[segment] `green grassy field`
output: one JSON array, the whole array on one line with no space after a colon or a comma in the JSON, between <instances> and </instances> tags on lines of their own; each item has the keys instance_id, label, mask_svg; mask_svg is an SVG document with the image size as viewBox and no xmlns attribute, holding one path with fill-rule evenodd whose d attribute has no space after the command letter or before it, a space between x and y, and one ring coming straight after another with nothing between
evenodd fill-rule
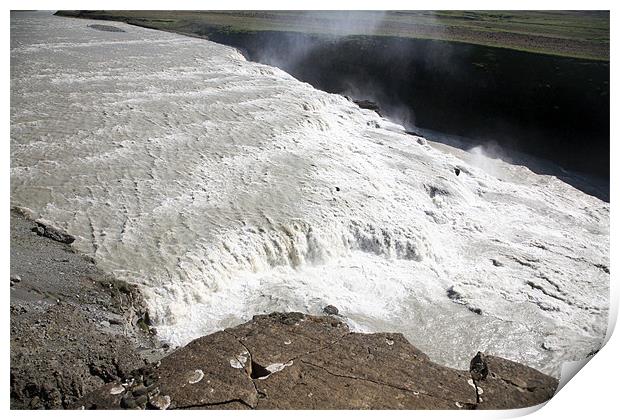
<instances>
[{"instance_id":1,"label":"green grassy field","mask_svg":"<svg viewBox=\"0 0 620 420\"><path fill-rule=\"evenodd\" d=\"M60 15L97 19L118 20L164 30L192 34L192 30L197 24L219 27L223 30L234 32L280 31L310 33L326 35L376 35L453 41L561 56L609 61L609 12L605 11L406 11L366 12L346 11L342 12L324 11L62 11Z\"/></svg>"}]
</instances>

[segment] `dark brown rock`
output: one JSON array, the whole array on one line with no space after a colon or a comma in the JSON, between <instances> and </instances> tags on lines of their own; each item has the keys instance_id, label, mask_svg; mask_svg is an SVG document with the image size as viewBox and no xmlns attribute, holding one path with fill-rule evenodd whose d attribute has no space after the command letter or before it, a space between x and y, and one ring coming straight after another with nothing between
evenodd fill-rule
<instances>
[{"instance_id":1,"label":"dark brown rock","mask_svg":"<svg viewBox=\"0 0 620 420\"><path fill-rule=\"evenodd\" d=\"M473 405L476 401L474 389L468 385L469 375L461 371L444 367L431 362L426 355L414 347L400 334L361 334L351 333L335 344L321 352L316 352L301 359L306 362L323 368L335 375L348 376L394 388L450 401L450 408L454 408L455 402Z\"/></svg>"},{"instance_id":2,"label":"dark brown rock","mask_svg":"<svg viewBox=\"0 0 620 420\"><path fill-rule=\"evenodd\" d=\"M111 336L95 329L93 325L76 306L63 303L52 306L43 313L28 312L12 320L11 361L11 395L13 408L64 408L88 391L99 388L105 383L127 375L144 363L136 353L130 340L122 336Z\"/></svg>"},{"instance_id":3,"label":"dark brown rock","mask_svg":"<svg viewBox=\"0 0 620 420\"><path fill-rule=\"evenodd\" d=\"M338 315L339 311L335 306L331 305L328 305L323 308L323 312L328 315ZM338 190L339 192L339 189Z\"/></svg>"},{"instance_id":4,"label":"dark brown rock","mask_svg":"<svg viewBox=\"0 0 620 420\"><path fill-rule=\"evenodd\" d=\"M253 383L249 375L251 362L249 354L245 347L233 336L225 332L218 332L211 335L197 339L173 353L174 357L163 358L155 376L161 395L169 395L171 400L170 408L189 408L223 403L234 400L242 401L248 405L255 405L257 396ZM196 370L201 370L204 375L200 381L195 383L190 383L190 379L195 379Z\"/></svg>"},{"instance_id":5,"label":"dark brown rock","mask_svg":"<svg viewBox=\"0 0 620 420\"><path fill-rule=\"evenodd\" d=\"M370 100L354 100L352 101L360 107L360 108L365 109L371 110L377 112L380 116L380 108L378 104L377 103Z\"/></svg>"},{"instance_id":6,"label":"dark brown rock","mask_svg":"<svg viewBox=\"0 0 620 420\"><path fill-rule=\"evenodd\" d=\"M225 331L239 339L252 355L252 362L265 367L275 363L285 363L300 356L320 349L330 345L345 335L349 333L348 327L343 323L336 320L331 317L314 317L306 316L300 313L274 313L267 315L257 315L249 322Z\"/></svg>"},{"instance_id":7,"label":"dark brown rock","mask_svg":"<svg viewBox=\"0 0 620 420\"><path fill-rule=\"evenodd\" d=\"M395 387L389 386L369 380L362 380L356 377L332 373L330 370L307 363L303 360L263 380L257 380L257 388L266 395L258 401L257 409L437 409L458 409L454 401L449 401Z\"/></svg>"},{"instance_id":8,"label":"dark brown rock","mask_svg":"<svg viewBox=\"0 0 620 420\"><path fill-rule=\"evenodd\" d=\"M486 362L485 358L481 352L478 352L475 357L471 360L470 365L470 372L471 376L474 381L478 381L485 380L488 374L488 366Z\"/></svg>"},{"instance_id":9,"label":"dark brown rock","mask_svg":"<svg viewBox=\"0 0 620 420\"><path fill-rule=\"evenodd\" d=\"M461 409L484 408L507 409L539 404L552 396L557 386L556 380L525 366L492 356L485 356L489 371L488 377L479 383L481 402L477 403L476 391L469 372L444 367L430 361L428 357L409 343L401 334L362 334L349 332L346 324L327 316L311 316L298 313L258 315L247 323L197 339L162 359L160 363L135 372L131 377L147 382L158 391L149 398L148 407L153 407L155 401L169 403L168 409ZM122 397L112 395L110 384L78 401L78 407L120 408ZM139 384L130 389L143 390Z\"/></svg>"},{"instance_id":10,"label":"dark brown rock","mask_svg":"<svg viewBox=\"0 0 620 420\"><path fill-rule=\"evenodd\" d=\"M558 385L558 381L532 368L502 358L486 355L485 359L488 367L489 373L485 380L478 382L478 387L482 389L480 396L481 401L477 408L484 409L522 408L540 404L546 402L553 396Z\"/></svg>"}]
</instances>

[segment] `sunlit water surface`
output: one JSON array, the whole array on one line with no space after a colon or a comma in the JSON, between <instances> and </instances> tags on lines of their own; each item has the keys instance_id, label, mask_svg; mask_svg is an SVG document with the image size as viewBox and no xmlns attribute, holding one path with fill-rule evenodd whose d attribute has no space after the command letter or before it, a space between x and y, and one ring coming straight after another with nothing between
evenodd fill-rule
<instances>
[{"instance_id":1,"label":"sunlit water surface","mask_svg":"<svg viewBox=\"0 0 620 420\"><path fill-rule=\"evenodd\" d=\"M557 375L560 361L578 359L599 347L606 331L609 293L609 205L553 178L479 155L437 147L337 95L323 93L275 68L247 61L234 49L199 39L112 23L126 32L104 32L87 27L96 22L57 17L42 13L17 13L11 15L11 201L64 228L78 238L73 246L94 257L99 267L143 288L160 337L176 345L248 319L256 313L293 310L318 314L326 304L335 305L352 328L359 331L399 331L435 361L463 369L478 349L509 358Z\"/></svg>"}]
</instances>

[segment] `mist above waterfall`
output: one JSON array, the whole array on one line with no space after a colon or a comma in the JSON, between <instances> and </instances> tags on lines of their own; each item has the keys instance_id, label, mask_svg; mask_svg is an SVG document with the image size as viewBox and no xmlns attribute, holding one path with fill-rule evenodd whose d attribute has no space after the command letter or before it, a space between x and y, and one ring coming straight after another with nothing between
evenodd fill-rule
<instances>
[{"instance_id":1,"label":"mist above waterfall","mask_svg":"<svg viewBox=\"0 0 620 420\"><path fill-rule=\"evenodd\" d=\"M11 203L27 208L77 237L74 246L92 257L100 268L141 288L160 337L176 346L264 312L294 310L318 314L327 303L338 307L344 319L357 331L400 331L435 361L464 369L475 351L487 351L556 374L562 361L580 358L600 347L607 327L609 270L609 205L558 180L496 158L493 165L501 175L473 161L488 161L487 153L444 150L421 137L407 134L404 127L337 95L318 90L276 67L246 61L236 49L195 38L118 24L125 32L98 31L88 27L89 21L25 14L11 19Z\"/></svg>"}]
</instances>

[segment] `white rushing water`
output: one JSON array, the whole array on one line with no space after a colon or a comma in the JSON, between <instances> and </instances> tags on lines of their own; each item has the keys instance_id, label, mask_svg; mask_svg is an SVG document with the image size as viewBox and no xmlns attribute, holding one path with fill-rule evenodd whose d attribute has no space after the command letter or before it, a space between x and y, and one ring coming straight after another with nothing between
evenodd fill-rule
<instances>
[{"instance_id":1,"label":"white rushing water","mask_svg":"<svg viewBox=\"0 0 620 420\"><path fill-rule=\"evenodd\" d=\"M176 345L248 319L256 313L294 310L318 314L326 304L336 305L349 324L360 331L399 331L437 362L464 369L477 350L503 356L557 375L560 361L582 358L602 343L607 323L609 293L609 205L549 176L538 176L525 168L427 142L339 96L318 91L276 68L246 61L236 50L203 40L113 23L127 32L104 32L87 27L94 22L35 13L15 13L11 18L11 202L59 225L78 238L73 246L95 258L98 266L124 280L141 285L160 337Z\"/></svg>"}]
</instances>

